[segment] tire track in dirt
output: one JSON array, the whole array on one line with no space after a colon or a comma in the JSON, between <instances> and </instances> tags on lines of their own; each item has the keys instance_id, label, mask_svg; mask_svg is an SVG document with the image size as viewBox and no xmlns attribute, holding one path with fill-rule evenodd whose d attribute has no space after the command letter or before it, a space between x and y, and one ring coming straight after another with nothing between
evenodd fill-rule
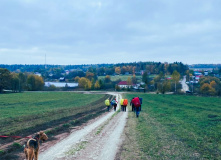
<instances>
[{"instance_id":1,"label":"tire track in dirt","mask_svg":"<svg viewBox=\"0 0 221 160\"><path fill-rule=\"evenodd\" d=\"M112 117L115 112L111 111L110 113L106 114L92 123L87 125L83 128L79 130L75 131L69 136L64 139L39 155L39 159L44 160L57 159L82 159L100 159L104 160L106 159L111 160L109 159L114 159L121 143L122 143L120 138L123 132L124 128L126 124L127 112L121 112L116 115ZM118 101L120 100L121 96L115 93L108 93L116 96ZM120 105L119 104L117 108L118 110ZM99 129L99 134L98 132Z\"/></svg>"},{"instance_id":2,"label":"tire track in dirt","mask_svg":"<svg viewBox=\"0 0 221 160\"><path fill-rule=\"evenodd\" d=\"M69 159L85 160L90 159L100 159L105 160L105 159L109 160L114 159L116 154L119 149L119 145L122 143L120 138L124 129L126 122L127 113L123 112L120 112L110 120L106 121L102 129L98 135L97 133L97 129L92 133L89 135L85 137L84 141L88 143L87 144L86 147L82 150L76 153L74 157L69 157Z\"/></svg>"}]
</instances>

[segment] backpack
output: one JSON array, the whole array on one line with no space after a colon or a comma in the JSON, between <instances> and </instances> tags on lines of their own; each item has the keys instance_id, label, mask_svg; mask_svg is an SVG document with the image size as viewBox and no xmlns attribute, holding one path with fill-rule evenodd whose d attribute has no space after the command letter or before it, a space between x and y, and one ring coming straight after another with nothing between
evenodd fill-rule
<instances>
[{"instance_id":1,"label":"backpack","mask_svg":"<svg viewBox=\"0 0 221 160\"><path fill-rule=\"evenodd\" d=\"M124 99L121 99L120 101L120 105L125 105L123 104L124 100Z\"/></svg>"},{"instance_id":2,"label":"backpack","mask_svg":"<svg viewBox=\"0 0 221 160\"><path fill-rule=\"evenodd\" d=\"M125 106L129 105L128 104L128 100L126 99L124 99L123 104Z\"/></svg>"},{"instance_id":3,"label":"backpack","mask_svg":"<svg viewBox=\"0 0 221 160\"><path fill-rule=\"evenodd\" d=\"M134 102L133 100L134 104L135 107L140 107L141 106L139 98L134 98Z\"/></svg>"},{"instance_id":4,"label":"backpack","mask_svg":"<svg viewBox=\"0 0 221 160\"><path fill-rule=\"evenodd\" d=\"M105 105L108 106L110 105L110 101L108 100L109 99L105 100Z\"/></svg>"},{"instance_id":5,"label":"backpack","mask_svg":"<svg viewBox=\"0 0 221 160\"><path fill-rule=\"evenodd\" d=\"M117 104L115 100L112 100L111 105L116 105Z\"/></svg>"}]
</instances>

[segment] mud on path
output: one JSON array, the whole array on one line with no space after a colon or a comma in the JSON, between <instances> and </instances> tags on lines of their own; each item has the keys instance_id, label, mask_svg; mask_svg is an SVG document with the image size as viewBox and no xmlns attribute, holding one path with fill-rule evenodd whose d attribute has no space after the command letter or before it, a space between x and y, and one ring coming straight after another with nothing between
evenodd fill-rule
<instances>
[{"instance_id":1,"label":"mud on path","mask_svg":"<svg viewBox=\"0 0 221 160\"><path fill-rule=\"evenodd\" d=\"M104 160L106 159L110 160L111 159L115 159L116 154L119 149L122 142L121 138L124 128L126 124L126 121L128 114L127 112L114 112L113 110L101 116L90 121L85 125L73 130L70 135L64 134L63 136L59 136L60 141L51 141L50 144L41 146L41 149L39 157L40 160L62 160L77 159L81 160L96 159L100 159ZM121 95L114 93L108 93L116 96L118 103L121 98ZM119 109L120 105L118 105L117 110Z\"/></svg>"}]
</instances>

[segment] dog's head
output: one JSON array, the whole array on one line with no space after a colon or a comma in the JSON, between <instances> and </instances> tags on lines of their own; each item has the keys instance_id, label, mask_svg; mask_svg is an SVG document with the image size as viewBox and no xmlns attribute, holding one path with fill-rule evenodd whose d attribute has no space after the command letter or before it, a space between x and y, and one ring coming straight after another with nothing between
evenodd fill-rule
<instances>
[{"instance_id":1,"label":"dog's head","mask_svg":"<svg viewBox=\"0 0 221 160\"><path fill-rule=\"evenodd\" d=\"M39 140L42 140L43 142L47 140L48 138L46 134L42 131L41 131L37 134L39 134Z\"/></svg>"}]
</instances>

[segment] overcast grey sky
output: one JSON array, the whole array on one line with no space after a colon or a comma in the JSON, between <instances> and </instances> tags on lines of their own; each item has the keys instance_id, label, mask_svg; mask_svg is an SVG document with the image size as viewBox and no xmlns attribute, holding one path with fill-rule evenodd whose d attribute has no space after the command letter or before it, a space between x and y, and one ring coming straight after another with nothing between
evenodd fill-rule
<instances>
[{"instance_id":1,"label":"overcast grey sky","mask_svg":"<svg viewBox=\"0 0 221 160\"><path fill-rule=\"evenodd\" d=\"M180 61L186 64L205 63L221 63L221 0L0 0L0 64L44 64L46 55L47 64L82 64L113 63L143 61L170 62Z\"/></svg>"}]
</instances>

